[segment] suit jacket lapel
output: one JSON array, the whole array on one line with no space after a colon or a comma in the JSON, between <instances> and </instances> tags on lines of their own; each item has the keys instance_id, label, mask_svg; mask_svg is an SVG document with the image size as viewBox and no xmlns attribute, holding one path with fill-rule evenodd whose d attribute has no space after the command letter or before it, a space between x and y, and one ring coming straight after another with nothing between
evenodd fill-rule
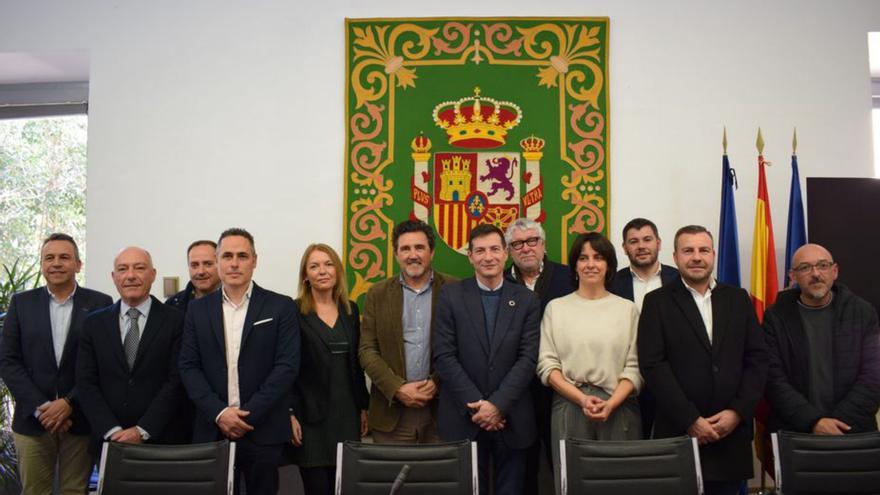
<instances>
[{"instance_id":1,"label":"suit jacket lapel","mask_svg":"<svg viewBox=\"0 0 880 495\"><path fill-rule=\"evenodd\" d=\"M222 301L223 299L222 288L217 290L213 293L203 297L209 298L208 305L209 318L214 335L218 343L219 347L223 352L224 361L226 359L225 336Z\"/></svg>"},{"instance_id":2,"label":"suit jacket lapel","mask_svg":"<svg viewBox=\"0 0 880 495\"><path fill-rule=\"evenodd\" d=\"M712 304L712 317L713 335L712 342L713 356L717 356L720 351L722 343L727 333L729 309L729 298L725 297L726 291L721 285L717 285L713 290L711 298Z\"/></svg>"},{"instance_id":3,"label":"suit jacket lapel","mask_svg":"<svg viewBox=\"0 0 880 495\"><path fill-rule=\"evenodd\" d=\"M50 313L50 295L47 287L40 291L40 309L37 313L36 327L43 333L41 341L44 343L44 349L49 357L52 357L49 361L57 371L57 363L54 350L54 341Z\"/></svg>"},{"instance_id":4,"label":"suit jacket lapel","mask_svg":"<svg viewBox=\"0 0 880 495\"><path fill-rule=\"evenodd\" d=\"M257 315L261 313L262 307L266 299L264 291L254 283L242 332L241 343L240 349L243 349L252 330Z\"/></svg>"},{"instance_id":5,"label":"suit jacket lapel","mask_svg":"<svg viewBox=\"0 0 880 495\"><path fill-rule=\"evenodd\" d=\"M510 327L511 321L516 310L516 299L513 294L513 284L503 284L501 291L498 310L496 318L495 327L493 334L493 338L490 347L490 358L499 347L506 336Z\"/></svg>"},{"instance_id":6,"label":"suit jacket lapel","mask_svg":"<svg viewBox=\"0 0 880 495\"><path fill-rule=\"evenodd\" d=\"M135 361L132 370L136 369L145 354L161 329L166 315L166 311L162 304L157 299L153 298L147 319L141 334Z\"/></svg>"},{"instance_id":7,"label":"suit jacket lapel","mask_svg":"<svg viewBox=\"0 0 880 495\"><path fill-rule=\"evenodd\" d=\"M401 369L405 370L404 342L403 329L403 290L405 290L400 283L399 280L395 280L389 287L387 295L382 303L386 305L386 309L388 317L383 320L377 320L377 325L384 321L390 322L391 328L390 336L394 339L394 346L398 351L398 357Z\"/></svg>"},{"instance_id":8,"label":"suit jacket lapel","mask_svg":"<svg viewBox=\"0 0 880 495\"><path fill-rule=\"evenodd\" d=\"M470 278L463 284L464 294L464 304L467 312L471 319L472 324L471 326L475 331L477 339L482 347L484 352L487 356L491 355L490 346L486 332L485 318L482 306L482 299L475 278Z\"/></svg>"},{"instance_id":9,"label":"suit jacket lapel","mask_svg":"<svg viewBox=\"0 0 880 495\"><path fill-rule=\"evenodd\" d=\"M128 370L128 366L124 351L122 339L120 331L120 312L121 304L119 300L113 305L113 309L104 320L104 332L105 336L108 340L112 352L116 357L122 369Z\"/></svg>"},{"instance_id":10,"label":"suit jacket lapel","mask_svg":"<svg viewBox=\"0 0 880 495\"><path fill-rule=\"evenodd\" d=\"M86 307L85 297L80 287L74 295L73 306L68 332L59 366L63 367L68 359L73 359L76 357L70 355L73 347L79 338L79 331L85 318L89 312L96 308Z\"/></svg>"},{"instance_id":11,"label":"suit jacket lapel","mask_svg":"<svg viewBox=\"0 0 880 495\"><path fill-rule=\"evenodd\" d=\"M673 292L674 299L681 309L698 339L707 351L711 352L711 345L709 341L707 331L693 297L681 281L679 279L678 285Z\"/></svg>"}]
</instances>

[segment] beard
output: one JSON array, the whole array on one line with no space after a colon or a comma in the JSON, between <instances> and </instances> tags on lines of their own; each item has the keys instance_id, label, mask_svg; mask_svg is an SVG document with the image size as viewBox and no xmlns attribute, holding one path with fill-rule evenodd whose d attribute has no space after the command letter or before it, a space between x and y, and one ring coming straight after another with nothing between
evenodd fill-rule
<instances>
[{"instance_id":1,"label":"beard","mask_svg":"<svg viewBox=\"0 0 880 495\"><path fill-rule=\"evenodd\" d=\"M635 267L641 268L645 268L653 266L657 261L658 257L656 253L653 253L647 261L640 261L636 256L630 257L630 264Z\"/></svg>"}]
</instances>

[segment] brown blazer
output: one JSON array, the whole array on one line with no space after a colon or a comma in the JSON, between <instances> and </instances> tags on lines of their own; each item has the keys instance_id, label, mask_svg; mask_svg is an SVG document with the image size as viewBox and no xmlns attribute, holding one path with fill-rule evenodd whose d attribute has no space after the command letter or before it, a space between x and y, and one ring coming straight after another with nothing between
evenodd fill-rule
<instances>
[{"instance_id":1,"label":"brown blazer","mask_svg":"<svg viewBox=\"0 0 880 495\"><path fill-rule=\"evenodd\" d=\"M359 349L360 362L371 382L369 409L369 425L371 429L383 432L390 432L397 426L401 410L404 406L394 399L395 391L405 383L406 368L403 340L403 288L400 283L399 275L390 278L371 287L365 298ZM435 270L433 275L432 290L432 315L435 308L440 288L456 279ZM436 408L436 400L427 407Z\"/></svg>"}]
</instances>

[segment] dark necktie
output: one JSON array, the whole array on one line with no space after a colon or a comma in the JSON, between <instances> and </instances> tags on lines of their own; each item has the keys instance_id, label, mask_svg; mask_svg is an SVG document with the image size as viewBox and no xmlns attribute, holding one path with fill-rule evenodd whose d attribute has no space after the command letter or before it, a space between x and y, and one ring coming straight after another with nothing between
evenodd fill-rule
<instances>
[{"instance_id":1,"label":"dark necktie","mask_svg":"<svg viewBox=\"0 0 880 495\"><path fill-rule=\"evenodd\" d=\"M123 345L129 369L132 369L136 358L140 337L140 331L138 321L138 319L141 313L137 308L130 308L127 313L130 319L128 331L125 335Z\"/></svg>"}]
</instances>

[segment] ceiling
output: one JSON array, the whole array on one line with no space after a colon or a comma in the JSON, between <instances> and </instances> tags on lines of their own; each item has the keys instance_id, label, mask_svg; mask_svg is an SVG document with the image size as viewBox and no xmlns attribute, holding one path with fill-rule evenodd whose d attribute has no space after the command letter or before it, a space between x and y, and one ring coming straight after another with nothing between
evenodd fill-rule
<instances>
[{"instance_id":1,"label":"ceiling","mask_svg":"<svg viewBox=\"0 0 880 495\"><path fill-rule=\"evenodd\" d=\"M63 82L83 82L89 80L89 53L84 51L68 51L64 52L36 53L0 53L0 84L42 83Z\"/></svg>"}]
</instances>

